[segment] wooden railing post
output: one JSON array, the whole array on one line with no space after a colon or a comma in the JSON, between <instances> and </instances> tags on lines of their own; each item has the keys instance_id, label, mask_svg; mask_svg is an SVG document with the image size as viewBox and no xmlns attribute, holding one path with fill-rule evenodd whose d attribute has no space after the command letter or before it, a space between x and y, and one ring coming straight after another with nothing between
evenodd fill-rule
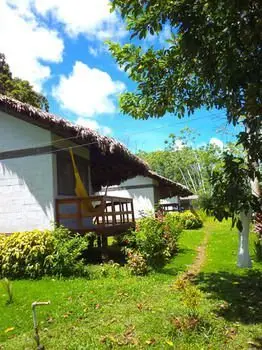
<instances>
[{"instance_id":1,"label":"wooden railing post","mask_svg":"<svg viewBox=\"0 0 262 350\"><path fill-rule=\"evenodd\" d=\"M108 239L106 235L104 234L101 235L102 240L101 244L102 242L102 248L106 248L108 245Z\"/></svg>"},{"instance_id":2,"label":"wooden railing post","mask_svg":"<svg viewBox=\"0 0 262 350\"><path fill-rule=\"evenodd\" d=\"M121 201L121 208L122 218L122 222L125 223L125 219L124 208L124 204L122 200Z\"/></svg>"},{"instance_id":3,"label":"wooden railing post","mask_svg":"<svg viewBox=\"0 0 262 350\"><path fill-rule=\"evenodd\" d=\"M112 204L112 223L114 227L116 225L116 221L115 206L115 202L113 199Z\"/></svg>"},{"instance_id":4,"label":"wooden railing post","mask_svg":"<svg viewBox=\"0 0 262 350\"><path fill-rule=\"evenodd\" d=\"M104 227L105 225L105 213L106 212L102 213L102 223Z\"/></svg>"},{"instance_id":5,"label":"wooden railing post","mask_svg":"<svg viewBox=\"0 0 262 350\"><path fill-rule=\"evenodd\" d=\"M132 221L135 222L134 209L133 200L132 198L131 203L132 217Z\"/></svg>"}]
</instances>

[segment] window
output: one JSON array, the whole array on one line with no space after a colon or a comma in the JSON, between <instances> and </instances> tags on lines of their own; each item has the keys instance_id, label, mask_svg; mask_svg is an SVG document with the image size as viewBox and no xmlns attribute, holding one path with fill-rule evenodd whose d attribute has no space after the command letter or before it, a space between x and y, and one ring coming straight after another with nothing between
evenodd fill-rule
<instances>
[{"instance_id":1,"label":"window","mask_svg":"<svg viewBox=\"0 0 262 350\"><path fill-rule=\"evenodd\" d=\"M65 151L60 151L56 153L57 165L57 177L58 185L57 183L58 191L58 195L75 195L75 180L72 162L69 152ZM89 189L88 184L89 183L88 178L88 170L89 162L85 159L76 155L74 155L77 167L81 178L87 190Z\"/></svg>"}]
</instances>

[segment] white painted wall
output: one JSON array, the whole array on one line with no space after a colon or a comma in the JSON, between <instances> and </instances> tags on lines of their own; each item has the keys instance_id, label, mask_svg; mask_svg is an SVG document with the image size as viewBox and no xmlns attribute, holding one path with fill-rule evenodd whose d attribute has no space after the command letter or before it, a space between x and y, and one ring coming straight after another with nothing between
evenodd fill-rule
<instances>
[{"instance_id":1,"label":"white painted wall","mask_svg":"<svg viewBox=\"0 0 262 350\"><path fill-rule=\"evenodd\" d=\"M123 182L118 186L112 186L115 187L123 187L128 186L145 185L158 185L157 181L149 177L140 176L136 176L136 177L129 179Z\"/></svg>"},{"instance_id":2,"label":"white painted wall","mask_svg":"<svg viewBox=\"0 0 262 350\"><path fill-rule=\"evenodd\" d=\"M156 203L156 197L154 189L159 184L154 180L148 177L138 176L123 182L118 186L112 186L108 188L107 194L110 196L129 198L133 198L134 210L135 218L141 217L141 212L150 213L154 211L155 201ZM152 187L132 188L127 188L130 186L146 186L149 185ZM98 193L103 195L105 193L105 189Z\"/></svg>"},{"instance_id":3,"label":"white painted wall","mask_svg":"<svg viewBox=\"0 0 262 350\"><path fill-rule=\"evenodd\" d=\"M17 231L23 231L35 229L43 229L50 228L53 221L54 223L54 187L53 168L54 156L51 154L42 155L4 160L0 160L0 233L9 233ZM48 131L20 120L0 111L0 152L21 149L43 146L51 144L51 133Z\"/></svg>"}]
</instances>

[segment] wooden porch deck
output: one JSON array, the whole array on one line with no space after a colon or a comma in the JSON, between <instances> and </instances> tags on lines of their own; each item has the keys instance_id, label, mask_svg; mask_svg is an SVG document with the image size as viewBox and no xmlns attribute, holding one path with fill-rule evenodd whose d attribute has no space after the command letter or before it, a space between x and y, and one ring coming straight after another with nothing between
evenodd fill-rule
<instances>
[{"instance_id":1,"label":"wooden porch deck","mask_svg":"<svg viewBox=\"0 0 262 350\"><path fill-rule=\"evenodd\" d=\"M56 199L56 223L70 229L71 231L80 233L93 232L103 236L114 236L125 232L130 228L135 226L134 210L133 205L133 200L130 198L123 198L107 196L90 196L94 207L100 204L103 199L107 203L104 212L98 215L92 212L88 213L82 211L82 205L86 198L74 197L62 198Z\"/></svg>"}]
</instances>

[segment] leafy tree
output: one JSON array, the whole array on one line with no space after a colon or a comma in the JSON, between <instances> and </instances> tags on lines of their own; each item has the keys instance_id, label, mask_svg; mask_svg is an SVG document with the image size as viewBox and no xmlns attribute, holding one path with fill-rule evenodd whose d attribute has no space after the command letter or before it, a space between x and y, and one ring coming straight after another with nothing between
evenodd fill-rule
<instances>
[{"instance_id":1,"label":"leafy tree","mask_svg":"<svg viewBox=\"0 0 262 350\"><path fill-rule=\"evenodd\" d=\"M205 106L209 108L226 109L228 121L236 124L242 122L246 129L239 134L239 141L247 151L248 174L253 183L256 195L260 197L258 164L262 158L262 91L261 87L262 79L262 47L261 43L262 21L262 12L261 1L257 0L221 0L217 1L209 0L127 0L112 0L112 9L120 12L127 25L132 38L144 39L149 35L160 35L164 25L170 26L171 34L168 48L156 48L152 47L145 51L136 43L123 45L109 42L109 48L119 64L125 68L131 79L137 83L136 91L124 93L120 98L120 107L123 112L137 118L161 117L167 113L174 113L180 118L187 114L192 114L198 108ZM249 222L249 214L245 211L241 212L242 221ZM234 209L238 212L238 206ZM240 202L245 200L240 198ZM228 163L233 166L232 162Z\"/></svg>"},{"instance_id":2,"label":"leafy tree","mask_svg":"<svg viewBox=\"0 0 262 350\"><path fill-rule=\"evenodd\" d=\"M210 193L210 178L214 167L217 165L221 151L219 147L210 144L200 147L195 147L195 142L197 134L195 130L186 127L180 131L180 135L170 134L169 137L169 141L166 141L167 149L176 154L176 164L183 179L182 182L194 192L199 194L203 193L208 194Z\"/></svg>"},{"instance_id":3,"label":"leafy tree","mask_svg":"<svg viewBox=\"0 0 262 350\"><path fill-rule=\"evenodd\" d=\"M249 254L249 248L248 235L252 211L259 211L260 207L259 202L257 197L253 195L250 183L250 169L244 157L234 156L232 153L226 152L222 155L223 165L214 169L211 179L212 187L212 192L210 197L205 198L202 204L208 212L212 214L220 221L224 219L232 218L232 226L236 225L239 230L239 242L238 261L237 263L239 267L251 267L251 260Z\"/></svg>"},{"instance_id":4,"label":"leafy tree","mask_svg":"<svg viewBox=\"0 0 262 350\"><path fill-rule=\"evenodd\" d=\"M165 151L146 152L140 151L137 155L147 161L152 169L161 175L183 184L189 188L193 192L199 194L211 194L211 185L210 180L214 167L218 164L221 152L221 151L218 147L211 145L202 146L198 148L194 147L194 136L192 139L192 130L183 129L178 136L171 134L166 142L167 147ZM180 144L180 148L176 146Z\"/></svg>"},{"instance_id":5,"label":"leafy tree","mask_svg":"<svg viewBox=\"0 0 262 350\"><path fill-rule=\"evenodd\" d=\"M145 53L140 46L133 44L122 45L114 43L109 43L109 48L119 64L125 67L131 79L138 83L135 92L125 92L120 99L120 106L123 112L131 115L136 118L162 117L166 112L173 113L181 117L187 113L192 114L196 109L201 107L226 109L228 120L237 124L241 115L244 123L248 127L248 132L242 132L240 136L241 141L249 152L250 160L257 161L262 158L262 150L261 146L262 136L259 131L262 123L262 52L261 48L262 14L262 8L259 0L234 1L230 0L213 1L209 0L194 1L182 0L112 0L112 10L119 10L126 23L132 38L144 39L149 35L159 35L164 25L169 25L172 34L169 40L170 46L166 48L155 49L151 47ZM248 136L252 132L252 139Z\"/></svg>"},{"instance_id":6,"label":"leafy tree","mask_svg":"<svg viewBox=\"0 0 262 350\"><path fill-rule=\"evenodd\" d=\"M48 101L47 101L46 97L39 93L35 92L33 88L28 81L17 78L12 76L9 65L7 64L6 59L4 54L0 53L0 93L8 96L17 99L22 102L28 103L38 108L44 109L44 110L48 111L49 107Z\"/></svg>"}]
</instances>

